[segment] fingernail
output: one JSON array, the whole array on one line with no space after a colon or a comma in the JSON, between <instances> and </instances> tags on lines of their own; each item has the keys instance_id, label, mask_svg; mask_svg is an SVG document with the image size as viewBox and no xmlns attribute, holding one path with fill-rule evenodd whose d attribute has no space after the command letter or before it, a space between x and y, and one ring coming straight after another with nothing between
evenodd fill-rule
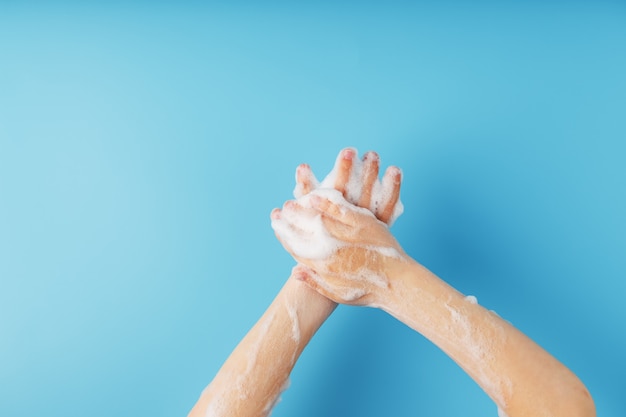
<instances>
[{"instance_id":1,"label":"fingernail","mask_svg":"<svg viewBox=\"0 0 626 417\"><path fill-rule=\"evenodd\" d=\"M396 167L393 168L395 169L394 176L396 183L400 183L402 179L402 171L400 168Z\"/></svg>"},{"instance_id":2,"label":"fingernail","mask_svg":"<svg viewBox=\"0 0 626 417\"><path fill-rule=\"evenodd\" d=\"M309 169L309 165L304 163L298 166L297 170L299 174L305 174L308 169Z\"/></svg>"},{"instance_id":3,"label":"fingernail","mask_svg":"<svg viewBox=\"0 0 626 417\"><path fill-rule=\"evenodd\" d=\"M364 160L375 160L373 161L379 160L379 158L378 154L374 151L368 151L364 156Z\"/></svg>"},{"instance_id":4,"label":"fingernail","mask_svg":"<svg viewBox=\"0 0 626 417\"><path fill-rule=\"evenodd\" d=\"M354 158L355 154L354 150L352 149L345 149L342 154L343 158L347 160L350 160Z\"/></svg>"},{"instance_id":5,"label":"fingernail","mask_svg":"<svg viewBox=\"0 0 626 417\"><path fill-rule=\"evenodd\" d=\"M283 210L288 210L293 208L295 203L294 202L293 200L288 200L290 201L285 202L283 206Z\"/></svg>"}]
</instances>

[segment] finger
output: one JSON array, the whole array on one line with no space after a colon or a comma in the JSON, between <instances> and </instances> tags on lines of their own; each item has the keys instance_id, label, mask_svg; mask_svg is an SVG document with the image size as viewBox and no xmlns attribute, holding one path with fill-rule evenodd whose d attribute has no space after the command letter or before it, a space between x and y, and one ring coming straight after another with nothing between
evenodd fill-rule
<instances>
[{"instance_id":1,"label":"finger","mask_svg":"<svg viewBox=\"0 0 626 417\"><path fill-rule=\"evenodd\" d=\"M293 243L299 242L304 244L305 240L316 239L319 235L322 227L327 227L320 224L321 218L325 213L309 205L300 204L300 200L296 201L291 200L285 203L283 210L279 214L280 220L273 220L272 224L277 223L282 223L279 227L283 236L290 236L294 239ZM313 247L307 244L309 250ZM315 195L311 195L311 198L318 197ZM334 221L340 222L338 219Z\"/></svg>"},{"instance_id":2,"label":"finger","mask_svg":"<svg viewBox=\"0 0 626 417\"><path fill-rule=\"evenodd\" d=\"M353 164L353 160L356 155L356 151L351 148L346 148L340 152L338 159L337 159L335 168L337 171L334 188L342 193L345 198L347 191L346 187L348 183L352 169Z\"/></svg>"},{"instance_id":3,"label":"finger","mask_svg":"<svg viewBox=\"0 0 626 417\"><path fill-rule=\"evenodd\" d=\"M395 207L398 202L402 177L402 172L398 167L390 166L386 171L382 181L383 195L385 196L378 209L376 215L383 222L387 223L391 220Z\"/></svg>"},{"instance_id":4,"label":"finger","mask_svg":"<svg viewBox=\"0 0 626 417\"><path fill-rule=\"evenodd\" d=\"M282 224L280 228L278 227L274 227L274 233L276 238L291 257L298 262L301 261L290 244L293 239L293 234L289 230L289 226Z\"/></svg>"},{"instance_id":5,"label":"finger","mask_svg":"<svg viewBox=\"0 0 626 417\"><path fill-rule=\"evenodd\" d=\"M312 277L310 276L316 274L315 271L308 267L303 264L298 264L292 268L291 277L303 281Z\"/></svg>"},{"instance_id":6,"label":"finger","mask_svg":"<svg viewBox=\"0 0 626 417\"><path fill-rule=\"evenodd\" d=\"M333 201L328 198L323 197L319 195L312 195L310 202L311 208L312 208L320 212L324 215L331 217L337 221L342 223L348 220L346 217L349 210L344 206Z\"/></svg>"},{"instance_id":7,"label":"finger","mask_svg":"<svg viewBox=\"0 0 626 417\"><path fill-rule=\"evenodd\" d=\"M357 205L363 208L369 208L371 200L374 184L378 177L379 171L379 157L376 152L370 151L365 154L363 158L362 185L362 193Z\"/></svg>"},{"instance_id":8,"label":"finger","mask_svg":"<svg viewBox=\"0 0 626 417\"><path fill-rule=\"evenodd\" d=\"M271 211L270 215L270 218L273 220L279 220L281 217L281 210L277 208L275 208Z\"/></svg>"},{"instance_id":9,"label":"finger","mask_svg":"<svg viewBox=\"0 0 626 417\"><path fill-rule=\"evenodd\" d=\"M293 229L304 230L300 226L304 227L306 230L306 225L308 225L307 219L311 219L319 214L319 212L313 208L300 204L300 200L289 200L284 203L282 211L279 212L280 219L289 224Z\"/></svg>"},{"instance_id":10,"label":"finger","mask_svg":"<svg viewBox=\"0 0 626 417\"><path fill-rule=\"evenodd\" d=\"M324 278L312 269L304 266L298 265L292 271L292 277L303 282L312 289L332 301L337 303L357 305L362 305L366 304L363 300L367 294L366 290L357 286L347 286L343 285L335 286L330 286Z\"/></svg>"},{"instance_id":11,"label":"finger","mask_svg":"<svg viewBox=\"0 0 626 417\"><path fill-rule=\"evenodd\" d=\"M296 253L298 248L302 248L303 242L307 241L308 232L300 228L289 217L283 216L281 215L276 218L272 218L271 225L276 237L288 253L297 260L299 259ZM275 209L272 213L273 216L276 211Z\"/></svg>"},{"instance_id":12,"label":"finger","mask_svg":"<svg viewBox=\"0 0 626 417\"><path fill-rule=\"evenodd\" d=\"M331 235L334 238L342 242L346 242L355 243L357 239L359 229L355 227L357 221L354 215L348 215L340 220L323 212L320 214L321 220L327 233Z\"/></svg>"},{"instance_id":13,"label":"finger","mask_svg":"<svg viewBox=\"0 0 626 417\"><path fill-rule=\"evenodd\" d=\"M312 289L329 299L333 300L332 294L326 287L323 283L322 278L313 270L300 264L293 268L291 276L296 279L303 282Z\"/></svg>"},{"instance_id":14,"label":"finger","mask_svg":"<svg viewBox=\"0 0 626 417\"><path fill-rule=\"evenodd\" d=\"M297 167L296 172L296 186L293 193L295 198L299 198L302 196L307 194L313 190L318 187L318 182L308 164L302 164Z\"/></svg>"}]
</instances>

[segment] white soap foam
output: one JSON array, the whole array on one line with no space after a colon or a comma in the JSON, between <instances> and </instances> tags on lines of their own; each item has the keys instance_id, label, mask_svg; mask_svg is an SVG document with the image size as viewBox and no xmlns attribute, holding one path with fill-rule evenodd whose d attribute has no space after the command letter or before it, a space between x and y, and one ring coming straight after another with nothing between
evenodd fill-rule
<instances>
[{"instance_id":1,"label":"white soap foam","mask_svg":"<svg viewBox=\"0 0 626 417\"><path fill-rule=\"evenodd\" d=\"M302 185L298 180L297 176L299 175L296 172L296 185L294 191L293 189L293 194L296 199L300 198L304 195L304 191ZM311 170L309 169L307 174L309 182L310 182L312 190L319 188L320 184L319 182Z\"/></svg>"},{"instance_id":2,"label":"white soap foam","mask_svg":"<svg viewBox=\"0 0 626 417\"><path fill-rule=\"evenodd\" d=\"M282 210L280 218L271 220L272 228L291 249L296 256L307 259L314 260L326 259L346 244L331 236L323 223L321 215L305 211L312 207L311 199L317 197L325 198L342 208L358 212L371 217L378 221L369 210L354 206L347 202L343 197L341 193L334 189L324 189L320 188L298 199L298 204L306 210ZM389 256L400 256L394 248L375 247L381 254Z\"/></svg>"},{"instance_id":3,"label":"white soap foam","mask_svg":"<svg viewBox=\"0 0 626 417\"><path fill-rule=\"evenodd\" d=\"M355 205L359 203L364 186L362 181L363 175L364 163L358 156L358 152L356 148L351 148L354 154L352 161L352 167L348 181L345 187L345 197L348 202ZM378 213L387 203L391 197L390 192L392 188L393 175L384 177L382 182L377 177L372 186L370 202L368 209L373 213ZM310 181L314 189L330 189L334 190L340 164L344 155L340 153L337 158L334 166L330 173L320 182L311 174ZM391 226L399 216L403 213L404 207L399 198L398 198L387 225ZM294 191L294 196L298 199L303 196L302 188L298 182Z\"/></svg>"},{"instance_id":4,"label":"white soap foam","mask_svg":"<svg viewBox=\"0 0 626 417\"><path fill-rule=\"evenodd\" d=\"M208 405L205 415L205 417L228 417L228 411L224 403L223 398L213 398Z\"/></svg>"},{"instance_id":5,"label":"white soap foam","mask_svg":"<svg viewBox=\"0 0 626 417\"><path fill-rule=\"evenodd\" d=\"M498 413L498 417L509 417L504 410L502 410L499 406L497 409Z\"/></svg>"},{"instance_id":6,"label":"white soap foam","mask_svg":"<svg viewBox=\"0 0 626 417\"><path fill-rule=\"evenodd\" d=\"M273 312L270 314L262 319L264 320L259 325L259 333L254 341L250 343L250 347L247 351L246 362L246 367L243 373L239 374L235 379L235 386L238 392L239 398L246 399L250 396L250 387L246 383L246 379L256 365L262 342L265 339L270 327L274 321L275 313Z\"/></svg>"},{"instance_id":7,"label":"white soap foam","mask_svg":"<svg viewBox=\"0 0 626 417\"><path fill-rule=\"evenodd\" d=\"M300 331L299 318L297 308L297 306L292 305L287 301L286 308L291 322L292 328L292 332L291 336L295 343L299 346L301 336Z\"/></svg>"},{"instance_id":8,"label":"white soap foam","mask_svg":"<svg viewBox=\"0 0 626 417\"><path fill-rule=\"evenodd\" d=\"M330 286L328 284L323 278L316 273L314 272L310 272L312 273L309 273L310 278L321 288L331 293L333 292L333 288Z\"/></svg>"},{"instance_id":9,"label":"white soap foam","mask_svg":"<svg viewBox=\"0 0 626 417\"><path fill-rule=\"evenodd\" d=\"M343 158L342 151L338 156L332 169L322 181L319 185L319 189L320 188L334 189L336 181L338 174L339 167ZM354 152L355 156L353 160L352 174L353 174L358 170L360 175L361 167L361 163L359 159L357 150L353 148L349 148ZM352 177L355 175L350 175Z\"/></svg>"},{"instance_id":10,"label":"white soap foam","mask_svg":"<svg viewBox=\"0 0 626 417\"><path fill-rule=\"evenodd\" d=\"M392 186L393 178L396 173L400 174L401 177L400 182L402 179L402 171L397 168L391 171L391 175L383 178L381 189L380 196L377 197L380 205L387 204L390 198L389 191L391 191L393 187ZM404 206L399 197L394 207L388 223L389 226L393 225L396 219L402 214L404 210Z\"/></svg>"},{"instance_id":11,"label":"white soap foam","mask_svg":"<svg viewBox=\"0 0 626 417\"><path fill-rule=\"evenodd\" d=\"M252 390L256 389L246 379L249 374L257 364L258 357L262 341L266 340L266 335L275 319L275 312L265 317L260 325L260 329L255 340L250 345L246 358L246 366L244 371L237 375L230 375L234 381L232 386L222 387L221 392L216 392L208 405L205 413L205 417L229 417L233 411L227 408L227 398L234 394L240 401L249 399ZM280 396L289 386L290 382L288 378L279 389L270 395L270 399L264 407L262 416L268 416L271 412L273 408L280 400ZM300 331L298 323L297 312L295 309L288 307L288 313L292 321L292 337L298 344L300 339ZM292 366L295 361L295 357L296 347L292 356ZM211 388L211 384L203 392L203 396ZM235 392L231 391L234 386Z\"/></svg>"},{"instance_id":12,"label":"white soap foam","mask_svg":"<svg viewBox=\"0 0 626 417\"><path fill-rule=\"evenodd\" d=\"M280 237L291 249L296 256L307 259L316 260L326 259L334 253L338 248L342 246L341 242L331 236L327 231L320 215L312 216L300 216L295 219L288 211L283 210L281 219L272 219L271 225L274 230ZM295 229L290 223L296 223L299 229Z\"/></svg>"},{"instance_id":13,"label":"white soap foam","mask_svg":"<svg viewBox=\"0 0 626 417\"><path fill-rule=\"evenodd\" d=\"M393 224L394 224L398 217L402 215L404 211L404 207L402 202L401 202L399 198L395 206L391 216L387 223L390 228Z\"/></svg>"},{"instance_id":14,"label":"white soap foam","mask_svg":"<svg viewBox=\"0 0 626 417\"><path fill-rule=\"evenodd\" d=\"M390 258L402 259L402 255L400 253L396 248L379 246L370 246L372 245L366 247L381 254L382 256Z\"/></svg>"},{"instance_id":15,"label":"white soap foam","mask_svg":"<svg viewBox=\"0 0 626 417\"><path fill-rule=\"evenodd\" d=\"M355 158L353 158L352 168L349 179L346 185L345 190L345 195L347 200L353 204L357 204L360 200L362 195L363 187L362 179L363 169L363 162L358 157L358 153L355 148Z\"/></svg>"},{"instance_id":16,"label":"white soap foam","mask_svg":"<svg viewBox=\"0 0 626 417\"><path fill-rule=\"evenodd\" d=\"M341 192L333 188L324 188L320 187L307 195L298 200L300 204L308 208L312 207L311 199L317 196L327 199L338 206L343 209L357 212L375 218L375 215L370 210L355 205L345 199ZM341 212L345 215L345 210Z\"/></svg>"},{"instance_id":17,"label":"white soap foam","mask_svg":"<svg viewBox=\"0 0 626 417\"><path fill-rule=\"evenodd\" d=\"M368 292L363 288L354 287L352 288L345 288L345 289L342 294L342 298L347 301L353 301L357 300L365 295Z\"/></svg>"},{"instance_id":18,"label":"white soap foam","mask_svg":"<svg viewBox=\"0 0 626 417\"><path fill-rule=\"evenodd\" d=\"M296 257L313 261L317 266L319 272L328 273L326 262L341 248L350 245L359 247L377 253L382 256L400 259L402 256L396 248L373 245L358 245L346 243L332 237L326 228L320 214L312 208L312 199L320 197L328 199L338 206L368 216L386 227L383 223L378 221L369 210L352 205L345 200L340 192L334 189L324 189L320 188L298 199L298 208L285 208L278 219L272 219L272 226L280 238ZM362 265L353 273L345 274L344 278L365 284L371 284L385 288L388 284L386 277ZM353 300L364 295L363 289L346 291L345 300ZM320 287L332 292L320 276L313 277Z\"/></svg>"},{"instance_id":19,"label":"white soap foam","mask_svg":"<svg viewBox=\"0 0 626 417\"><path fill-rule=\"evenodd\" d=\"M291 382L288 377L280 388L278 392L272 396L271 396L269 400L263 409L263 416L266 417L270 415L275 407L281 400L281 394L289 388Z\"/></svg>"},{"instance_id":20,"label":"white soap foam","mask_svg":"<svg viewBox=\"0 0 626 417\"><path fill-rule=\"evenodd\" d=\"M336 294L340 298L345 301L354 301L364 296L368 292L363 288L357 286L353 287L336 288L329 286L325 279L320 276L316 273L311 273L310 276L316 283L318 287L326 291L331 294ZM351 277L346 277L349 279Z\"/></svg>"},{"instance_id":21,"label":"white soap foam","mask_svg":"<svg viewBox=\"0 0 626 417\"><path fill-rule=\"evenodd\" d=\"M469 302L470 304L474 304L474 305L478 304L477 298L475 296L471 295L467 295L465 298L465 300Z\"/></svg>"},{"instance_id":22,"label":"white soap foam","mask_svg":"<svg viewBox=\"0 0 626 417\"><path fill-rule=\"evenodd\" d=\"M369 269L365 268L360 268L357 273L352 276L356 281L364 281L372 284L382 288L386 288L389 282L382 276L378 273Z\"/></svg>"},{"instance_id":23,"label":"white soap foam","mask_svg":"<svg viewBox=\"0 0 626 417\"><path fill-rule=\"evenodd\" d=\"M360 199L363 186L361 179L363 168L363 162L358 157L358 151L354 148L348 148L353 151L354 155L352 159L352 167L350 171L350 175L346 184L345 185L345 192L347 200L356 205ZM338 156L331 172L319 184L319 188L330 189L334 189L336 182L340 165L343 159L343 151Z\"/></svg>"},{"instance_id":24,"label":"white soap foam","mask_svg":"<svg viewBox=\"0 0 626 417\"><path fill-rule=\"evenodd\" d=\"M451 319L457 326L458 330L455 335L457 343L461 343L465 352L472 357L473 361L478 364L476 377L479 383L485 390L490 392L495 402L501 405L506 405L506 399L510 393L512 385L510 380L492 369L493 365L493 341L486 335L472 325L463 307L459 310L446 302L445 307L449 311ZM471 298L465 297L466 301L472 302Z\"/></svg>"}]
</instances>

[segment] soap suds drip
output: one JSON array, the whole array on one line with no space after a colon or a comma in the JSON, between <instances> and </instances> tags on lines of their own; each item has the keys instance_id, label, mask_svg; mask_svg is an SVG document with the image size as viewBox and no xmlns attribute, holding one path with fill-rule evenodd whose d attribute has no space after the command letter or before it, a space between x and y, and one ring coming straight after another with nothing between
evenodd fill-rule
<instances>
[{"instance_id":1,"label":"soap suds drip","mask_svg":"<svg viewBox=\"0 0 626 417\"><path fill-rule=\"evenodd\" d=\"M366 295L367 291L365 289L361 288L355 288L357 287L352 288L348 287L347 289L346 287L343 293L342 298L347 301L355 301Z\"/></svg>"},{"instance_id":2,"label":"soap suds drip","mask_svg":"<svg viewBox=\"0 0 626 417\"><path fill-rule=\"evenodd\" d=\"M465 352L473 358L473 362L476 363L475 377L484 390L489 392L493 396L493 400L498 404L505 405L507 396L509 397L512 386L511 381L501 375L493 369L493 358L494 356L492 340L493 336L485 335L471 324L465 312L446 303L445 306L449 313L452 321L456 326L455 338L454 343L461 343ZM473 304L471 299L465 298L465 300Z\"/></svg>"},{"instance_id":3,"label":"soap suds drip","mask_svg":"<svg viewBox=\"0 0 626 417\"><path fill-rule=\"evenodd\" d=\"M291 322L291 336L296 345L296 351L299 344L301 336L300 332L299 317L298 313L297 306L291 305L290 303L286 303L287 312ZM295 356L295 351L294 354Z\"/></svg>"},{"instance_id":4,"label":"soap suds drip","mask_svg":"<svg viewBox=\"0 0 626 417\"><path fill-rule=\"evenodd\" d=\"M356 273L351 275L351 279L353 279L359 282L366 281L364 282L370 283L377 286L381 288L386 288L389 282L384 277L372 270L365 268L360 268Z\"/></svg>"},{"instance_id":5,"label":"soap suds drip","mask_svg":"<svg viewBox=\"0 0 626 417\"><path fill-rule=\"evenodd\" d=\"M380 254L385 257L391 258L402 259L402 255L399 253L397 249L391 247L387 247L377 246L368 245L367 248L374 251L378 252Z\"/></svg>"},{"instance_id":6,"label":"soap suds drip","mask_svg":"<svg viewBox=\"0 0 626 417\"><path fill-rule=\"evenodd\" d=\"M465 298L466 302L467 301L471 304L477 305L478 303L477 298L475 296L471 295L467 295Z\"/></svg>"},{"instance_id":7,"label":"soap suds drip","mask_svg":"<svg viewBox=\"0 0 626 417\"><path fill-rule=\"evenodd\" d=\"M247 359L245 371L236 377L235 384L240 398L245 399L249 397L249 387L246 387L245 381L248 377L248 376L255 366L257 361L258 355L261 349L261 344L269 330L269 329L275 318L275 312L270 313L272 314L267 315L259 325L259 332L253 344L252 343L247 353Z\"/></svg>"},{"instance_id":8,"label":"soap suds drip","mask_svg":"<svg viewBox=\"0 0 626 417\"><path fill-rule=\"evenodd\" d=\"M504 410L502 410L499 406L497 410L498 412L498 417L509 417Z\"/></svg>"},{"instance_id":9,"label":"soap suds drip","mask_svg":"<svg viewBox=\"0 0 626 417\"><path fill-rule=\"evenodd\" d=\"M288 389L290 385L290 380L291 379L287 378L276 394L272 396L268 402L263 409L263 417L266 417L270 415L277 404L281 401L281 397L282 393Z\"/></svg>"},{"instance_id":10,"label":"soap suds drip","mask_svg":"<svg viewBox=\"0 0 626 417\"><path fill-rule=\"evenodd\" d=\"M236 370L229 375L231 380L233 380L233 386L221 387L221 391L215 393L207 407L205 417L229 417L233 411L228 409L227 405L231 396L238 397L240 401L249 399L256 388L250 384L249 376L257 364L262 342L267 339L267 334L275 319L275 311L264 317L263 321L258 324L258 331L254 340L251 344L246 356L245 370L241 371ZM269 415L273 406L279 402L281 393L290 385L288 379L277 391L270 396L270 399L263 409L263 416ZM204 395L213 388L210 384L203 392ZM299 326L296 332L292 336L299 338ZM292 365L295 360L295 352L292 359Z\"/></svg>"},{"instance_id":11,"label":"soap suds drip","mask_svg":"<svg viewBox=\"0 0 626 417\"><path fill-rule=\"evenodd\" d=\"M205 415L205 417L228 417L228 410L227 410L222 397L213 398L208 405Z\"/></svg>"}]
</instances>

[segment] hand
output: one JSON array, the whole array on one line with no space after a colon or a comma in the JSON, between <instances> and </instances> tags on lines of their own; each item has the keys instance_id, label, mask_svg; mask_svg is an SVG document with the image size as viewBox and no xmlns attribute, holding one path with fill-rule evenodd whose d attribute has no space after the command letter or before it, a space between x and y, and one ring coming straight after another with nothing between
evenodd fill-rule
<instances>
[{"instance_id":1,"label":"hand","mask_svg":"<svg viewBox=\"0 0 626 417\"><path fill-rule=\"evenodd\" d=\"M378 180L379 168L379 155L375 152L371 151L364 154L362 161L356 160L357 152L354 148L346 148L340 152L332 170L320 184L308 164L301 164L296 171L296 187L294 191L294 197L299 198L319 188L333 188L338 191L351 203L370 210L379 220L389 225L402 213L403 207L399 197L402 176L400 170L393 166L388 167L383 177L382 182ZM301 263L292 270L292 276L305 282L322 294L334 301L339 302L356 301L355 297L359 291L344 289L342 297L334 296L329 292L321 289L318 275L312 270ZM359 301L363 301L363 297L359 297Z\"/></svg>"},{"instance_id":2,"label":"hand","mask_svg":"<svg viewBox=\"0 0 626 417\"><path fill-rule=\"evenodd\" d=\"M337 190L318 189L295 201L287 201L282 210L276 209L271 213L272 225L278 238L284 246L300 264L294 268L293 275L302 280L322 294L336 302L357 305L370 305L376 302L377 296L389 286L389 277L387 273L391 263L403 262L406 256L389 231L387 225L377 219L370 211L348 203Z\"/></svg>"},{"instance_id":3,"label":"hand","mask_svg":"<svg viewBox=\"0 0 626 417\"><path fill-rule=\"evenodd\" d=\"M346 148L339 153L333 169L321 183L317 181L309 165L301 164L296 171L296 187L294 191L294 197L299 198L318 188L333 188L341 193L347 201L357 206L369 209L379 220L391 226L394 220L402 213L403 207L399 199L402 174L399 168L392 166L388 167L383 177L382 182L378 180L379 170L379 157L377 153L372 151L365 153L361 162L356 157L358 152L352 148Z\"/></svg>"}]
</instances>

